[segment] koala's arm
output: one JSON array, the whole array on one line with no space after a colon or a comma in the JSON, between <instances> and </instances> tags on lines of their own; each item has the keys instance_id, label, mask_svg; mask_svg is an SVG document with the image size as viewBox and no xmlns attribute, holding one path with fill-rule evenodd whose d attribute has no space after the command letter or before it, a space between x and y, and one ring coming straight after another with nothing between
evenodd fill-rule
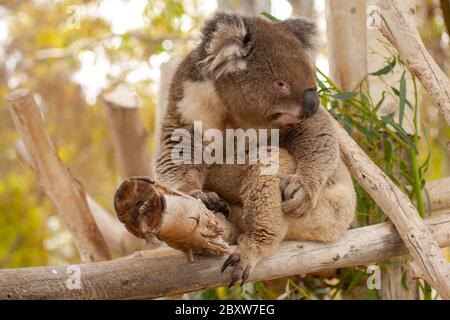
<instances>
[{"instance_id":1,"label":"koala's arm","mask_svg":"<svg viewBox=\"0 0 450 320\"><path fill-rule=\"evenodd\" d=\"M332 122L326 110L319 108L316 114L298 124L290 126L282 130L280 134L280 146L287 149L294 157L296 161L296 173L293 175L284 175L281 180L281 188L283 196L283 212L296 216L303 214L312 209L316 206L319 195L329 178L335 171L338 165L340 156L338 139Z\"/></svg>"},{"instance_id":2,"label":"koala's arm","mask_svg":"<svg viewBox=\"0 0 450 320\"><path fill-rule=\"evenodd\" d=\"M156 171L156 178L159 182L172 188L202 200L209 210L227 212L227 203L219 197L215 192L203 192L203 188L205 183L206 173L206 167L202 164L188 164L178 163L173 159L172 154L174 147L177 143L170 139L171 134L169 130L162 130L169 133L162 135L163 139L161 142L157 156L155 173Z\"/></svg>"},{"instance_id":3,"label":"koala's arm","mask_svg":"<svg viewBox=\"0 0 450 320\"><path fill-rule=\"evenodd\" d=\"M174 147L174 143L168 139L164 139L161 143L160 149L156 161L156 177L158 181L176 190L189 194L197 190L201 190L203 186L204 176L205 175L203 166L199 165L176 163L172 158L172 151Z\"/></svg>"}]
</instances>

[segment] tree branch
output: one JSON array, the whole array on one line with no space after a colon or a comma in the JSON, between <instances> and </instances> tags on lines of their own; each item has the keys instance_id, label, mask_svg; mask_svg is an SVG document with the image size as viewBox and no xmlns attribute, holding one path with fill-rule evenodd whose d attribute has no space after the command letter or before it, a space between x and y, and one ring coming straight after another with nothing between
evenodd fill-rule
<instances>
[{"instance_id":1,"label":"tree branch","mask_svg":"<svg viewBox=\"0 0 450 320\"><path fill-rule=\"evenodd\" d=\"M0 299L118 299L153 298L229 284L231 272L219 273L225 257L198 257L194 262L188 263L182 253L173 249L166 248L139 252L130 257L104 262L80 264L81 289L69 289L67 285L70 275L66 266L13 269L0 270ZM390 222L347 231L338 241L332 244L323 244L311 242L283 242L280 248L274 255L263 260L257 264L250 278L252 282L358 265L364 265L388 258L403 255L408 252L394 227ZM429 218L425 221L437 242L443 247L450 245L450 214Z\"/></svg>"},{"instance_id":2,"label":"tree branch","mask_svg":"<svg viewBox=\"0 0 450 320\"><path fill-rule=\"evenodd\" d=\"M82 185L71 175L69 171L62 163L44 125L40 110L36 105L31 91L23 89L18 89L9 94L6 98L10 103L9 110L16 129L20 134L30 155L41 185L72 234L83 261L95 261L106 260L111 258L108 248L95 223L86 201Z\"/></svg>"},{"instance_id":3,"label":"tree branch","mask_svg":"<svg viewBox=\"0 0 450 320\"><path fill-rule=\"evenodd\" d=\"M382 172L338 123L333 119L338 133L342 156L353 176L358 182L370 195L377 204L391 220L396 227L411 255L418 267L422 272L423 278L436 289L440 296L446 299L450 299L450 268L448 263L424 222L420 217L418 212L404 193Z\"/></svg>"},{"instance_id":4,"label":"tree branch","mask_svg":"<svg viewBox=\"0 0 450 320\"><path fill-rule=\"evenodd\" d=\"M423 195L424 202L425 200L426 205L431 205L431 209L434 211L445 209L450 209L450 177L439 179L440 180L431 181L426 183L425 188L427 190L429 197L429 203L428 198L425 191Z\"/></svg>"},{"instance_id":5,"label":"tree branch","mask_svg":"<svg viewBox=\"0 0 450 320\"><path fill-rule=\"evenodd\" d=\"M401 4L396 0L379 0L378 5L381 11L372 13L379 16L376 20L381 21L380 30L383 34L397 50L402 60L410 72L415 75L428 93L436 106L450 126L450 80L436 63L426 49L415 26L414 20L411 15L404 14L401 9Z\"/></svg>"},{"instance_id":6,"label":"tree branch","mask_svg":"<svg viewBox=\"0 0 450 320\"><path fill-rule=\"evenodd\" d=\"M212 251L220 255L230 252L228 243L235 243L238 235L238 229L222 215L208 210L202 201L174 190L146 177L134 177L125 180L117 190L114 199L114 207L120 221L125 224L128 230L138 238L151 239L156 235L170 246L186 253L189 261L193 259L193 252Z\"/></svg>"}]
</instances>

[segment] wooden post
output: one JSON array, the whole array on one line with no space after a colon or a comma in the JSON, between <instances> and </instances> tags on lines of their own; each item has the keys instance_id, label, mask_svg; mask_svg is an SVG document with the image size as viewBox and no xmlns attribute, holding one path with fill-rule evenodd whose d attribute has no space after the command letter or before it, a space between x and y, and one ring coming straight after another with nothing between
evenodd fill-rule
<instances>
[{"instance_id":1,"label":"wooden post","mask_svg":"<svg viewBox=\"0 0 450 320\"><path fill-rule=\"evenodd\" d=\"M292 15L296 17L300 17L300 16L304 17L311 18L313 17L314 9L314 0L289 0L290 5L291 3L292 11Z\"/></svg>"},{"instance_id":2,"label":"wooden post","mask_svg":"<svg viewBox=\"0 0 450 320\"><path fill-rule=\"evenodd\" d=\"M330 76L341 89L345 91L352 91L358 88L359 83L367 75L367 52L366 29L366 9L365 0L342 0L336 1L330 0L326 0L326 9L327 37L329 53ZM345 44L345 50L343 50L343 44Z\"/></svg>"},{"instance_id":3,"label":"wooden post","mask_svg":"<svg viewBox=\"0 0 450 320\"><path fill-rule=\"evenodd\" d=\"M111 134L120 174L123 179L133 176L152 176L152 167L146 144L147 132L143 126L139 114L139 105L137 97L135 94L126 90L122 87L118 87L116 90L103 96L104 103Z\"/></svg>"},{"instance_id":4,"label":"wooden post","mask_svg":"<svg viewBox=\"0 0 450 320\"><path fill-rule=\"evenodd\" d=\"M270 12L271 7L270 0L242 0L238 1L234 0L218 0L218 6L219 10L227 11L232 12L236 12L248 15L259 16L262 11Z\"/></svg>"},{"instance_id":5,"label":"wooden post","mask_svg":"<svg viewBox=\"0 0 450 320\"><path fill-rule=\"evenodd\" d=\"M133 299L154 298L203 289L203 288L227 285L230 281L231 271L219 272L226 257L198 257L192 262L187 262L184 253L168 248L137 252L130 257L104 262L82 264L70 267L71 269L80 268L80 289L69 289L67 285L70 276L68 266L55 266L0 270L0 299ZM258 263L250 277L250 281L260 281L319 271L323 271L352 266L368 265L380 260L409 253L392 223L384 223L347 231L339 240L331 245L312 242L303 242L291 241L283 242L275 254ZM442 216L428 218L425 221L439 245L443 247L450 245L450 213Z\"/></svg>"},{"instance_id":6,"label":"wooden post","mask_svg":"<svg viewBox=\"0 0 450 320\"><path fill-rule=\"evenodd\" d=\"M70 173L68 169L63 165L49 136L45 129L44 123L39 109L36 105L31 92L25 89L18 89L9 94L6 98L10 103L9 110L16 129L20 134L30 155L40 183L70 231L79 250L82 261L96 261L107 260L111 258L108 248L97 227L87 204L83 187Z\"/></svg>"}]
</instances>

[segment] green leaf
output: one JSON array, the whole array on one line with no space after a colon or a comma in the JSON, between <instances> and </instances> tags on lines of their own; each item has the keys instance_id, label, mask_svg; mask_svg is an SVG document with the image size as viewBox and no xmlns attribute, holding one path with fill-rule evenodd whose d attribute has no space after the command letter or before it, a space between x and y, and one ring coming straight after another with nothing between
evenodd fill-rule
<instances>
[{"instance_id":1,"label":"green leaf","mask_svg":"<svg viewBox=\"0 0 450 320\"><path fill-rule=\"evenodd\" d=\"M390 165L392 162L393 150L391 142L390 143L389 139L385 139L383 142L384 158L387 164Z\"/></svg>"},{"instance_id":2,"label":"green leaf","mask_svg":"<svg viewBox=\"0 0 450 320\"><path fill-rule=\"evenodd\" d=\"M358 94L354 92L342 92L334 95L334 98L341 100L348 100L356 96Z\"/></svg>"},{"instance_id":3,"label":"green leaf","mask_svg":"<svg viewBox=\"0 0 450 320\"><path fill-rule=\"evenodd\" d=\"M350 136L352 134L353 128L352 126L353 122L351 118L346 114L344 114L343 117L343 126L344 128Z\"/></svg>"},{"instance_id":4,"label":"green leaf","mask_svg":"<svg viewBox=\"0 0 450 320\"><path fill-rule=\"evenodd\" d=\"M354 121L353 123L356 128L364 135L367 140L371 143L373 142L373 133L371 132L358 122Z\"/></svg>"},{"instance_id":5,"label":"green leaf","mask_svg":"<svg viewBox=\"0 0 450 320\"><path fill-rule=\"evenodd\" d=\"M382 105L385 99L385 97L386 91L383 91L382 94L382 96L380 100L376 105L375 110L375 112L379 112L378 111Z\"/></svg>"},{"instance_id":6,"label":"green leaf","mask_svg":"<svg viewBox=\"0 0 450 320\"><path fill-rule=\"evenodd\" d=\"M356 272L356 273L353 277L346 291L347 294L351 293L356 286L360 284L367 278L367 274L364 272Z\"/></svg>"},{"instance_id":7,"label":"green leaf","mask_svg":"<svg viewBox=\"0 0 450 320\"><path fill-rule=\"evenodd\" d=\"M427 128L425 126L423 129L424 137L424 139L426 143L427 153L427 155L425 159L423 164L420 167L421 170L426 171L428 170L431 157L431 147L429 137L429 133Z\"/></svg>"},{"instance_id":8,"label":"green leaf","mask_svg":"<svg viewBox=\"0 0 450 320\"><path fill-rule=\"evenodd\" d=\"M391 90L392 89L396 96L400 97L400 91L394 87L391 86ZM408 99L406 99L406 102L405 100L407 106L412 110L413 110L413 106L412 105Z\"/></svg>"},{"instance_id":9,"label":"green leaf","mask_svg":"<svg viewBox=\"0 0 450 320\"><path fill-rule=\"evenodd\" d=\"M389 60L388 65L372 73L370 73L370 75L377 76L385 75L386 74L393 70L396 64L396 59L394 56L390 62Z\"/></svg>"},{"instance_id":10,"label":"green leaf","mask_svg":"<svg viewBox=\"0 0 450 320\"><path fill-rule=\"evenodd\" d=\"M406 132L399 124L395 122L394 117L395 113L391 113L389 114L381 117L381 121L385 126L388 125L392 126L396 131L401 140L405 143L418 155L418 151L416 146L409 135Z\"/></svg>"},{"instance_id":11,"label":"green leaf","mask_svg":"<svg viewBox=\"0 0 450 320\"><path fill-rule=\"evenodd\" d=\"M324 82L320 80L319 77L316 76L316 81L317 81L319 86L321 90L328 90L327 86L323 83Z\"/></svg>"},{"instance_id":12,"label":"green leaf","mask_svg":"<svg viewBox=\"0 0 450 320\"><path fill-rule=\"evenodd\" d=\"M269 13L264 11L260 13L262 14L261 15L265 17L273 22L279 22L280 20Z\"/></svg>"},{"instance_id":13,"label":"green leaf","mask_svg":"<svg viewBox=\"0 0 450 320\"><path fill-rule=\"evenodd\" d=\"M409 289L408 276L406 272L403 272L402 275L401 279L401 283L403 288L408 291Z\"/></svg>"},{"instance_id":14,"label":"green leaf","mask_svg":"<svg viewBox=\"0 0 450 320\"><path fill-rule=\"evenodd\" d=\"M405 72L403 72L400 82L400 89L399 96L400 100L399 111L399 125L402 126L406 101L406 87Z\"/></svg>"}]
</instances>

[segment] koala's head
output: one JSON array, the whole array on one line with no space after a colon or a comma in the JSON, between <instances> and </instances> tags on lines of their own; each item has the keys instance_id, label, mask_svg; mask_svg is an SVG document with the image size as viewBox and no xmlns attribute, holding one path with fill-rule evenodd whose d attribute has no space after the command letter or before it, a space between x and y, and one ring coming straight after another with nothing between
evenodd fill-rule
<instances>
[{"instance_id":1,"label":"koala's head","mask_svg":"<svg viewBox=\"0 0 450 320\"><path fill-rule=\"evenodd\" d=\"M258 17L246 17L232 14L218 13L205 24L202 31L202 42L200 46L200 54L201 60L197 65L205 77L213 81L218 94L223 103L237 122L248 123L257 126L281 126L299 121L312 115L317 111L319 106L312 55L316 33L316 27L314 23L304 18L290 19L274 23Z\"/></svg>"}]
</instances>

